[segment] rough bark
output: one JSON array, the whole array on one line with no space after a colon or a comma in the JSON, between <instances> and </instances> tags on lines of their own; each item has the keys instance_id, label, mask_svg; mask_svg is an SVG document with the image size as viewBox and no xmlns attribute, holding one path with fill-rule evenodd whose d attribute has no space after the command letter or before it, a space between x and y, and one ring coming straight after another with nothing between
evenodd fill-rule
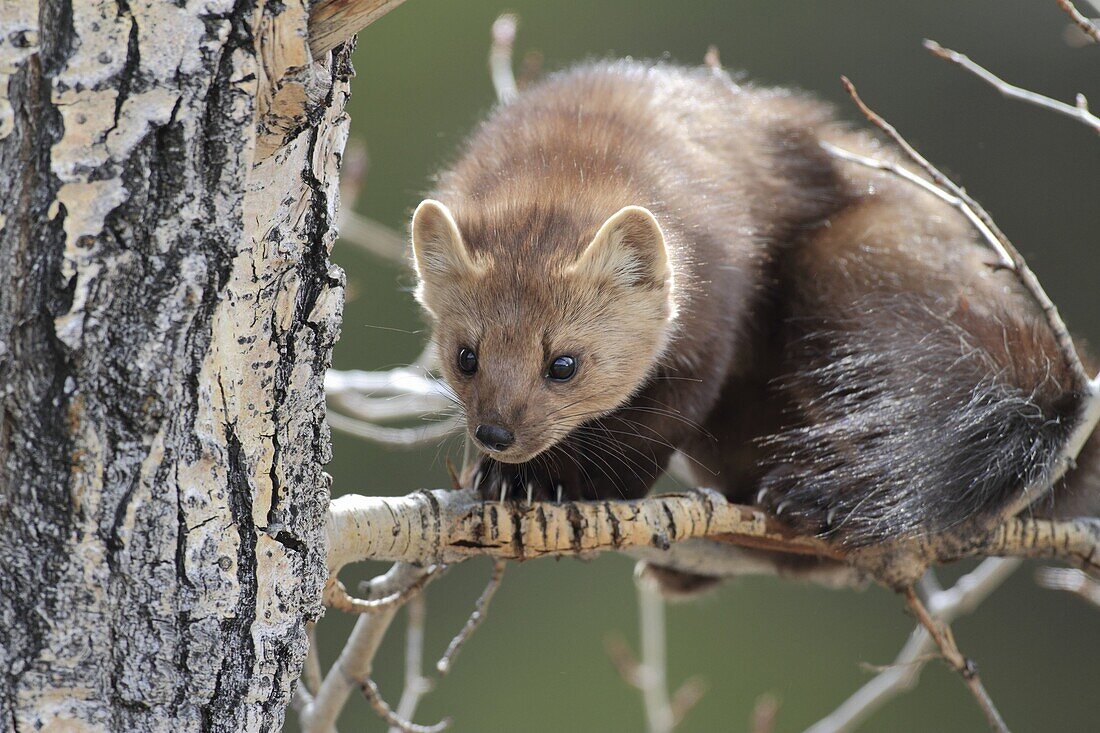
<instances>
[{"instance_id":1,"label":"rough bark","mask_svg":"<svg viewBox=\"0 0 1100 733\"><path fill-rule=\"evenodd\" d=\"M342 273L328 261L336 201L336 170L346 134L347 47L315 66L306 43L305 2L112 0L0 0L0 314L0 730L277 730L306 651L305 622L320 615L328 480L321 468L330 453L321 388L342 311Z\"/></svg>"}]
</instances>

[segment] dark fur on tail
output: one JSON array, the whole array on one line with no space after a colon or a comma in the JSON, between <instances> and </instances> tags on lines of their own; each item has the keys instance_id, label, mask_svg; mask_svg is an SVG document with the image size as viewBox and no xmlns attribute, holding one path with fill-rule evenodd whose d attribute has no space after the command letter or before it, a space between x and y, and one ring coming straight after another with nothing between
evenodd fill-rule
<instances>
[{"instance_id":1,"label":"dark fur on tail","mask_svg":"<svg viewBox=\"0 0 1100 733\"><path fill-rule=\"evenodd\" d=\"M796 323L801 335L789 342L791 373L779 383L796 405L795 427L764 440L773 458L772 470L763 483L762 501L785 520L856 546L946 530L966 520L993 516L1030 483L1044 477L1077 419L1081 396L1066 385L1072 381L1051 342L1049 327L1042 320L1022 321L1018 315L969 313L965 301L953 304L950 315L937 313L926 303L899 296L863 300L847 318Z\"/></svg>"}]
</instances>

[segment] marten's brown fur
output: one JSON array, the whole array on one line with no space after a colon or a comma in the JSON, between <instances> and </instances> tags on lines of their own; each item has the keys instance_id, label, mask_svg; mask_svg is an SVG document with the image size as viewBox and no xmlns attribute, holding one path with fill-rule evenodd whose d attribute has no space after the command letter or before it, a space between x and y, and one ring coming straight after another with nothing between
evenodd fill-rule
<instances>
[{"instance_id":1,"label":"marten's brown fur","mask_svg":"<svg viewBox=\"0 0 1100 733\"><path fill-rule=\"evenodd\" d=\"M1080 390L1036 304L955 209L908 181L827 155L821 141L881 159L898 160L896 151L834 121L826 105L788 91L740 86L710 71L618 61L586 65L552 77L491 114L413 217L412 234L421 301L430 313L444 376L465 410L472 435L479 424L495 426L513 437L484 459L475 479L486 497L634 498L646 494L676 449L688 457L698 481L739 502L759 502L799 527L857 545L944 530L967 518L992 517L1045 472L1079 416ZM567 382L548 378L548 366L559 356L573 357L577 373Z\"/></svg>"}]
</instances>

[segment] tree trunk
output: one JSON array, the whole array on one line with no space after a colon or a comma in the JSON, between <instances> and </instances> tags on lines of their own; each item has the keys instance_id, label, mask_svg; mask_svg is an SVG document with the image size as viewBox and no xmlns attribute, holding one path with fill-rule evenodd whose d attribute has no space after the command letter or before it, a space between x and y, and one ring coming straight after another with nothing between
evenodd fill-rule
<instances>
[{"instance_id":1,"label":"tree trunk","mask_svg":"<svg viewBox=\"0 0 1100 733\"><path fill-rule=\"evenodd\" d=\"M325 572L323 527L329 482L321 467L330 455L322 388L342 310L343 274L330 262L339 160L346 135L347 45L314 65L306 42L306 0L213 0L172 3L153 0L0 0L0 532L0 729L24 731L277 730L306 651L304 623L318 616Z\"/></svg>"}]
</instances>

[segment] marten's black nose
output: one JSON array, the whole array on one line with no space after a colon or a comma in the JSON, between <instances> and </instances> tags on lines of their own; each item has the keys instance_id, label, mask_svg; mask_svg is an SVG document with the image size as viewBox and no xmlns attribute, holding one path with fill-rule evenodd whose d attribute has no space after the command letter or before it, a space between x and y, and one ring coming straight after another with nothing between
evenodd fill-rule
<instances>
[{"instance_id":1,"label":"marten's black nose","mask_svg":"<svg viewBox=\"0 0 1100 733\"><path fill-rule=\"evenodd\" d=\"M514 436L512 432L503 427L494 425L480 424L475 430L475 437L482 445L492 451L503 451L513 444L514 440Z\"/></svg>"}]
</instances>

